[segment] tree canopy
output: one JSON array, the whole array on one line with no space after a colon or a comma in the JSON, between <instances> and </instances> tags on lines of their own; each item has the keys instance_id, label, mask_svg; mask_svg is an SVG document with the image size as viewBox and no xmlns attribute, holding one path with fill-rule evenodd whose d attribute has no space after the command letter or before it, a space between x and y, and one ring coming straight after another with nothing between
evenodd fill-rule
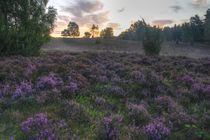
<instances>
[{"instance_id":1,"label":"tree canopy","mask_svg":"<svg viewBox=\"0 0 210 140\"><path fill-rule=\"evenodd\" d=\"M80 35L79 29L79 25L75 22L69 22L67 29L63 29L65 30L61 32L62 37L63 36L66 36L67 38L67 36L75 38L75 37L79 37Z\"/></svg>"},{"instance_id":2,"label":"tree canopy","mask_svg":"<svg viewBox=\"0 0 210 140\"><path fill-rule=\"evenodd\" d=\"M202 19L197 15L194 16L190 18L189 22L186 22L180 25L175 25L172 27L164 27L161 32L162 35L166 41L173 41L177 43L182 42L192 43L195 42L210 42L210 9L206 13L204 21L203 19ZM130 40L143 41L143 39L145 35L145 30L146 26L143 21L139 20L131 25L130 28L122 32L119 36L120 39L126 40Z\"/></svg>"},{"instance_id":3,"label":"tree canopy","mask_svg":"<svg viewBox=\"0 0 210 140\"><path fill-rule=\"evenodd\" d=\"M100 37L105 38L110 38L114 37L114 33L113 28L109 27L105 28L105 29L101 31L100 36Z\"/></svg>"},{"instance_id":4,"label":"tree canopy","mask_svg":"<svg viewBox=\"0 0 210 140\"><path fill-rule=\"evenodd\" d=\"M0 55L11 55L15 54L28 55L34 55L39 54L40 47L44 43L49 39L49 35L54 27L54 21L56 20L56 16L57 12L53 7L47 7L48 0L20 0L16 1L12 0L4 0L0 2Z\"/></svg>"},{"instance_id":5,"label":"tree canopy","mask_svg":"<svg viewBox=\"0 0 210 140\"><path fill-rule=\"evenodd\" d=\"M92 33L92 38L94 38L98 36L99 36L99 27L100 26L96 25L93 24L90 30L91 35Z\"/></svg>"}]
</instances>

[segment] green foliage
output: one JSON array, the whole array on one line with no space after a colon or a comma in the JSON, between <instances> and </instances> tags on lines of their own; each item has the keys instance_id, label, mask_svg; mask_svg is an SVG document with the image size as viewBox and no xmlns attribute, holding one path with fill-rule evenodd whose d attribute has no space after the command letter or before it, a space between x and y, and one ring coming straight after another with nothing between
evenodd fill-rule
<instances>
[{"instance_id":1,"label":"green foliage","mask_svg":"<svg viewBox=\"0 0 210 140\"><path fill-rule=\"evenodd\" d=\"M190 18L190 21L179 25L175 25L172 27L164 27L162 31L161 32L165 41L173 41L177 43L177 44L180 42L190 43L197 42L203 43L204 42L210 42L210 8L205 15L205 20L203 20L197 15L194 16ZM143 41L145 37L146 27L144 21L139 20L130 26L130 28L122 32L119 36L120 39L126 40L130 40Z\"/></svg>"},{"instance_id":2,"label":"green foliage","mask_svg":"<svg viewBox=\"0 0 210 140\"><path fill-rule=\"evenodd\" d=\"M146 55L159 55L161 49L162 39L161 34L161 30L155 27L153 27L147 26L146 31L144 35L143 44L144 50Z\"/></svg>"},{"instance_id":3,"label":"green foliage","mask_svg":"<svg viewBox=\"0 0 210 140\"><path fill-rule=\"evenodd\" d=\"M62 37L63 36L67 36L75 38L76 37L80 36L79 27L77 23L75 22L69 22L68 27L67 29L63 29L65 30L61 32Z\"/></svg>"},{"instance_id":4,"label":"green foliage","mask_svg":"<svg viewBox=\"0 0 210 140\"><path fill-rule=\"evenodd\" d=\"M50 7L46 8L47 1L42 0L41 2L37 0L26 0L18 1L9 0L5 1L1 1L0 4L0 55L14 55L18 54L23 55L35 55L39 54L40 48L46 41L50 39L49 35L52 30L54 27L53 23L55 22L57 12L56 11L53 7Z\"/></svg>"},{"instance_id":5,"label":"green foliage","mask_svg":"<svg viewBox=\"0 0 210 140\"><path fill-rule=\"evenodd\" d=\"M112 27L109 27L105 28L105 29L101 31L100 36L100 37L105 38L113 38L114 36L114 32Z\"/></svg>"},{"instance_id":6,"label":"green foliage","mask_svg":"<svg viewBox=\"0 0 210 140\"><path fill-rule=\"evenodd\" d=\"M210 9L209 9L206 14L205 17L204 31L205 40L209 41L210 43Z\"/></svg>"}]
</instances>

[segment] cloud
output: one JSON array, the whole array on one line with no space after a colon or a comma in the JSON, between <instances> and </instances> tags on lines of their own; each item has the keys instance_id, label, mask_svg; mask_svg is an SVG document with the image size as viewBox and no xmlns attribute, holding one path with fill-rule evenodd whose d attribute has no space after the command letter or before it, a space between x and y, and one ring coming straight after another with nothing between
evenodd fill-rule
<instances>
[{"instance_id":1,"label":"cloud","mask_svg":"<svg viewBox=\"0 0 210 140\"><path fill-rule=\"evenodd\" d=\"M118 30L122 28L119 28L122 26L118 23L108 23L107 25L108 27L112 27L114 30Z\"/></svg>"},{"instance_id":2,"label":"cloud","mask_svg":"<svg viewBox=\"0 0 210 140\"><path fill-rule=\"evenodd\" d=\"M62 15L58 15L57 18L60 22L61 21L68 23L70 20L71 19L70 16Z\"/></svg>"},{"instance_id":3,"label":"cloud","mask_svg":"<svg viewBox=\"0 0 210 140\"><path fill-rule=\"evenodd\" d=\"M208 7L208 3L207 0L193 0L192 3L189 4L194 8L200 8L198 9L203 8L207 8Z\"/></svg>"},{"instance_id":4,"label":"cloud","mask_svg":"<svg viewBox=\"0 0 210 140\"><path fill-rule=\"evenodd\" d=\"M182 7L178 5L174 5L169 7L175 12L176 13L178 13L181 9L182 11Z\"/></svg>"},{"instance_id":5,"label":"cloud","mask_svg":"<svg viewBox=\"0 0 210 140\"><path fill-rule=\"evenodd\" d=\"M79 26L82 26L89 27L93 24L100 25L98 26L103 26L103 24L109 21L109 20L108 16L109 12L99 12L101 13L87 15L82 17L73 17L72 20L73 21L77 22Z\"/></svg>"},{"instance_id":6,"label":"cloud","mask_svg":"<svg viewBox=\"0 0 210 140\"><path fill-rule=\"evenodd\" d=\"M165 25L169 25L175 22L172 20L155 20L151 22L153 23L152 24L160 27L164 27Z\"/></svg>"},{"instance_id":7,"label":"cloud","mask_svg":"<svg viewBox=\"0 0 210 140\"><path fill-rule=\"evenodd\" d=\"M121 13L125 11L125 8L122 8L117 11L120 13Z\"/></svg>"},{"instance_id":8,"label":"cloud","mask_svg":"<svg viewBox=\"0 0 210 140\"><path fill-rule=\"evenodd\" d=\"M88 14L96 12L102 10L104 6L103 3L98 0L92 0L94 1L86 0L77 0L75 4L72 5L72 2L70 5L72 6L67 6L63 7L63 11L69 13L70 13L74 16L77 17L81 17L85 14Z\"/></svg>"}]
</instances>

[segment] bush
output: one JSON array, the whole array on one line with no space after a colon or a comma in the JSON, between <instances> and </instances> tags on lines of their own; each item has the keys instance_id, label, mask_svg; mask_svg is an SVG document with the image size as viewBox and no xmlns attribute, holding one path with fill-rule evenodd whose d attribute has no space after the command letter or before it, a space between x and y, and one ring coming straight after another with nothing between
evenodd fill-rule
<instances>
[{"instance_id":1,"label":"bush","mask_svg":"<svg viewBox=\"0 0 210 140\"><path fill-rule=\"evenodd\" d=\"M149 122L149 121L151 117L145 106L140 104L140 105L133 104L129 104L128 107L128 111L129 109L128 115L132 122L133 122L137 125L145 124L145 123Z\"/></svg>"},{"instance_id":2,"label":"bush","mask_svg":"<svg viewBox=\"0 0 210 140\"><path fill-rule=\"evenodd\" d=\"M101 38L96 38L95 43L96 44L101 44Z\"/></svg>"},{"instance_id":3,"label":"bush","mask_svg":"<svg viewBox=\"0 0 210 140\"><path fill-rule=\"evenodd\" d=\"M47 4L47 1L41 0L43 1L31 0L32 1L24 0L20 1L6 0L8 1L4 1L0 2L0 55L17 55L15 54L24 55L38 55L40 51L41 46L50 38L49 35L53 28L53 24L55 20L56 14L56 10L52 7L46 8ZM17 4L19 8L15 8L17 7Z\"/></svg>"},{"instance_id":4,"label":"bush","mask_svg":"<svg viewBox=\"0 0 210 140\"><path fill-rule=\"evenodd\" d=\"M146 55L159 55L161 49L162 39L161 34L161 30L155 27L151 27L147 26L144 36L143 43L144 50Z\"/></svg>"}]
</instances>

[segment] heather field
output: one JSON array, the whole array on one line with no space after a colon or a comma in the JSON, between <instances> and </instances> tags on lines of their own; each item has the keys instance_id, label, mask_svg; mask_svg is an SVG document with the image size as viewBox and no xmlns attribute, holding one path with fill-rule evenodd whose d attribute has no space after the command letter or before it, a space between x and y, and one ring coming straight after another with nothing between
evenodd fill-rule
<instances>
[{"instance_id":1,"label":"heather field","mask_svg":"<svg viewBox=\"0 0 210 140\"><path fill-rule=\"evenodd\" d=\"M23 57L19 56L5 57L0 57L0 139L11 140L60 140L75 140L79 139L92 140L161 140L186 140L206 140L210 139L210 59L193 59L182 57L148 57L135 54L95 53L63 53L45 53L38 57Z\"/></svg>"}]
</instances>

